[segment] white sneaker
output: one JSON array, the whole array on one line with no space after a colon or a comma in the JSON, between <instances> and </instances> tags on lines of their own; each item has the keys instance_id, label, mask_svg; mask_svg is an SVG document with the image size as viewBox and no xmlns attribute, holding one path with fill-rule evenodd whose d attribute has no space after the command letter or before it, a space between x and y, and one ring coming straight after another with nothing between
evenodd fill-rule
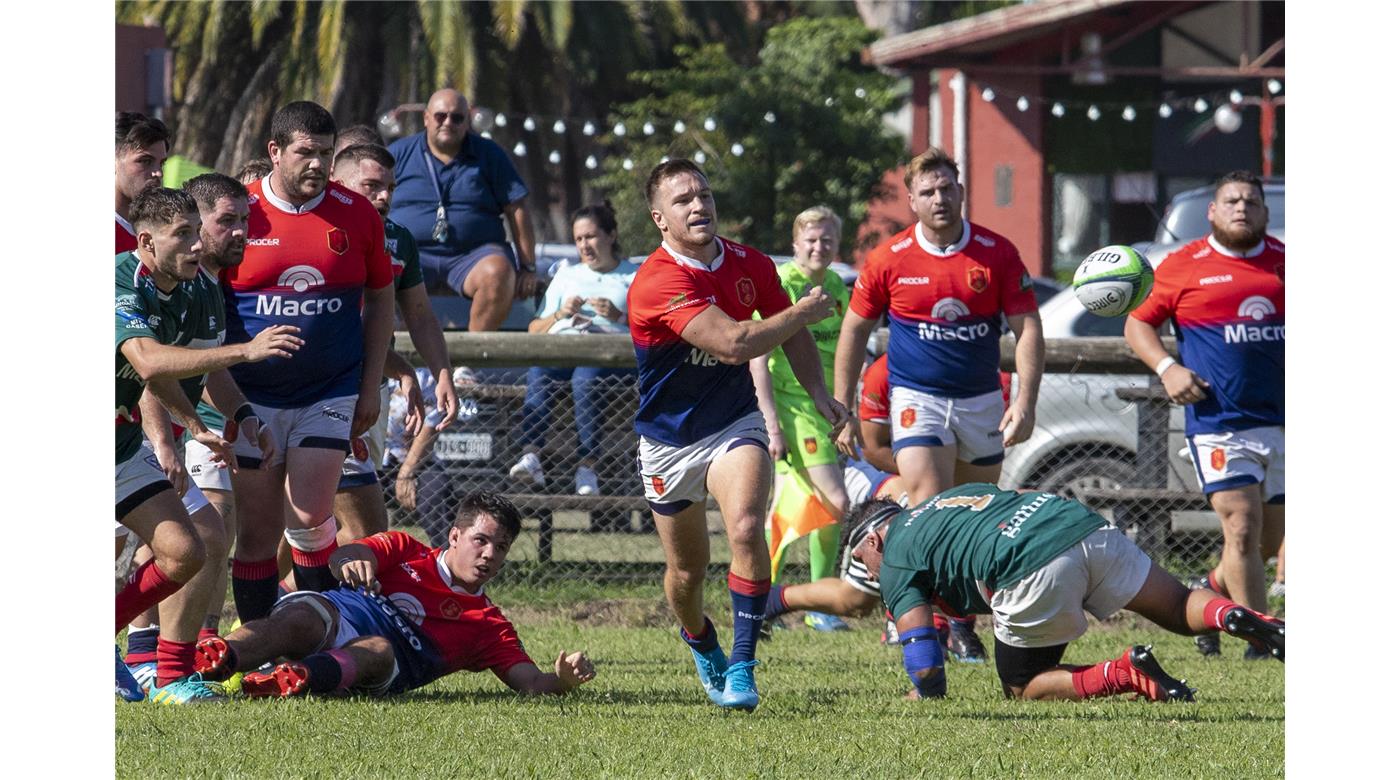
<instances>
[{"instance_id":1,"label":"white sneaker","mask_svg":"<svg viewBox=\"0 0 1400 780\"><path fill-rule=\"evenodd\" d=\"M596 474L593 469L585 466L579 466L576 471L575 475L576 495L587 496L598 494L598 479Z\"/></svg>"},{"instance_id":2,"label":"white sneaker","mask_svg":"<svg viewBox=\"0 0 1400 780\"><path fill-rule=\"evenodd\" d=\"M545 477L540 459L536 453L527 452L510 468L509 475L513 478L522 482L533 482L536 486L543 487L545 483Z\"/></svg>"}]
</instances>

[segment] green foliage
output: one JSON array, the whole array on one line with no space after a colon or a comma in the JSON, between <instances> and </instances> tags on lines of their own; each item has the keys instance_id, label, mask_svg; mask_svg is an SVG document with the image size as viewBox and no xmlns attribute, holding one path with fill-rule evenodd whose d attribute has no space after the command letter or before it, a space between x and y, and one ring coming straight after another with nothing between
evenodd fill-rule
<instances>
[{"instance_id":1,"label":"green foliage","mask_svg":"<svg viewBox=\"0 0 1400 780\"><path fill-rule=\"evenodd\" d=\"M881 115L896 108L895 80L860 62L861 50L877 36L853 18L798 18L770 28L754 67L742 66L719 44L678 50L680 67L640 72L633 77L646 96L616 108L610 123L624 122L628 134L613 142L598 186L618 210L621 235L629 247L652 246L656 235L642 191L647 176L662 157L705 155L702 165L716 194L721 234L771 253L789 254L792 219L803 209L823 202L846 220L842 249L849 251L868 199L876 192L883 172L897 164L904 149L900 140L881 125ZM716 130L705 131L705 118L714 118ZM672 132L677 119L685 123L684 133ZM655 126L652 136L642 133L647 120ZM630 172L623 167L628 158L635 164ZM730 150L735 144L742 146L741 155Z\"/></svg>"},{"instance_id":2,"label":"green foliage","mask_svg":"<svg viewBox=\"0 0 1400 780\"><path fill-rule=\"evenodd\" d=\"M876 620L859 621L855 632L822 635L797 626L759 645L757 679L763 702L753 715L722 712L707 701L696 680L693 666L669 619L644 626L607 621L594 605L570 604L552 612L527 612L498 596L534 659L547 665L560 649L585 649L596 662L598 677L568 698L519 699L488 672L455 674L397 700L241 700L191 707L115 704L116 778L186 775L251 778L312 777L650 778L691 777L832 778L983 777L1275 777L1284 774L1284 666L1273 661L1241 662L1241 642L1225 639L1223 658L1203 659L1189 640L1131 620L1114 620L1070 645L1065 662L1085 665L1120 655L1129 644L1151 642L1163 667L1199 688L1196 704L1148 703L1121 697L1084 702L1018 702L1003 700L993 664L949 666L950 697L938 702L901 700L907 685L897 648L878 645ZM726 609L711 611L725 645L732 639ZM655 582L651 601L660 601L660 582Z\"/></svg>"}]
</instances>

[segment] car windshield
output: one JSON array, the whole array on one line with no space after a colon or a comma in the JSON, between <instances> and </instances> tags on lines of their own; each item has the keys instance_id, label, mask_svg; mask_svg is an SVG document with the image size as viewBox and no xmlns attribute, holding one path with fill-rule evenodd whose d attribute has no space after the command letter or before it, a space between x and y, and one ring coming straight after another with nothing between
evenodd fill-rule
<instances>
[{"instance_id":1,"label":"car windshield","mask_svg":"<svg viewBox=\"0 0 1400 780\"><path fill-rule=\"evenodd\" d=\"M1159 224L1154 242L1160 244L1167 244L1191 240L1211 233L1207 215L1207 208L1213 196L1213 192L1207 190L1187 196L1179 196L1171 202L1169 209ZM1270 213L1268 232L1272 234L1283 232L1285 214L1283 190L1265 184L1266 200Z\"/></svg>"}]
</instances>

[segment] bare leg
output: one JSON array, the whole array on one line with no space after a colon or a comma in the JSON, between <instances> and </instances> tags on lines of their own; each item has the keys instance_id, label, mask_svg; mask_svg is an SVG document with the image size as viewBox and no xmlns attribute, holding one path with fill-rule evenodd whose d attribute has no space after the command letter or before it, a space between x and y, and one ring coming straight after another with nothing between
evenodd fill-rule
<instances>
[{"instance_id":1,"label":"bare leg","mask_svg":"<svg viewBox=\"0 0 1400 780\"><path fill-rule=\"evenodd\" d=\"M959 485L976 482L984 482L994 484L998 483L1001 472L1001 463L986 465L975 465L959 460L955 466L954 484Z\"/></svg>"},{"instance_id":2,"label":"bare leg","mask_svg":"<svg viewBox=\"0 0 1400 780\"><path fill-rule=\"evenodd\" d=\"M167 641L187 643L195 641L205 618L213 591L228 555L228 543L222 518L212 506L204 506L190 517L191 523L206 551L205 564L181 589L162 601L158 606L160 637Z\"/></svg>"},{"instance_id":3,"label":"bare leg","mask_svg":"<svg viewBox=\"0 0 1400 780\"><path fill-rule=\"evenodd\" d=\"M467 275L463 283L462 294L472 301L469 319L469 331L476 332L498 330L507 317L514 298L515 271L509 260L503 254L490 254L478 261Z\"/></svg>"},{"instance_id":4,"label":"bare leg","mask_svg":"<svg viewBox=\"0 0 1400 780\"><path fill-rule=\"evenodd\" d=\"M915 505L954 485L956 450L954 444L936 447L912 446L899 449L895 454L896 463L908 493L910 506Z\"/></svg>"},{"instance_id":5,"label":"bare leg","mask_svg":"<svg viewBox=\"0 0 1400 780\"><path fill-rule=\"evenodd\" d=\"M316 652L328 635L333 637L337 626L328 627L318 611L306 603L290 603L265 618L247 622L228 635L225 640L237 657L236 671L250 671L281 656L298 659ZM338 612L328 602L324 604L338 623Z\"/></svg>"},{"instance_id":6,"label":"bare leg","mask_svg":"<svg viewBox=\"0 0 1400 780\"><path fill-rule=\"evenodd\" d=\"M705 502L699 502L674 515L668 516L653 512L654 522L666 557L666 568L663 585L669 605L684 629L694 637L704 632L703 591L706 567L709 561L709 543L706 531Z\"/></svg>"},{"instance_id":7,"label":"bare leg","mask_svg":"<svg viewBox=\"0 0 1400 780\"><path fill-rule=\"evenodd\" d=\"M707 488L717 501L724 519L731 555L731 573L743 578L758 581L771 579L771 563L764 537L765 520L764 509L771 485L772 465L767 451L756 446L744 445L726 452L712 463L707 476Z\"/></svg>"},{"instance_id":8,"label":"bare leg","mask_svg":"<svg viewBox=\"0 0 1400 780\"><path fill-rule=\"evenodd\" d=\"M233 492L217 489L204 489L205 497L219 515L223 523L225 539L224 557L216 561L211 560L206 566L214 566L216 578L211 586L209 605L206 612L204 627L217 631L221 617L228 586L228 573L227 558L237 531Z\"/></svg>"},{"instance_id":9,"label":"bare leg","mask_svg":"<svg viewBox=\"0 0 1400 780\"><path fill-rule=\"evenodd\" d=\"M1260 546L1262 540L1263 508L1258 485L1252 485L1241 489L1225 490L1211 494L1210 501L1221 520L1224 539L1221 561L1218 571L1221 581L1233 599L1249 608L1262 613L1267 613L1267 600Z\"/></svg>"},{"instance_id":10,"label":"bare leg","mask_svg":"<svg viewBox=\"0 0 1400 780\"><path fill-rule=\"evenodd\" d=\"M340 490L335 495L333 503L334 515L338 522L337 542L341 545L388 530L388 517L381 487L377 483Z\"/></svg>"}]
</instances>

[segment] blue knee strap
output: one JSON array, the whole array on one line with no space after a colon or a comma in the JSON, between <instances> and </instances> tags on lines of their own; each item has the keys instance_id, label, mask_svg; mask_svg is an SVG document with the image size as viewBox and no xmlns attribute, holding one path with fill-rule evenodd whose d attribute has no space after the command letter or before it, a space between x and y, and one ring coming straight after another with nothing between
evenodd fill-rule
<instances>
[{"instance_id":1,"label":"blue knee strap","mask_svg":"<svg viewBox=\"0 0 1400 780\"><path fill-rule=\"evenodd\" d=\"M936 630L930 626L924 626L900 633L898 638L902 646L905 670L914 686L923 698L940 698L946 695L946 677L944 671L944 655L942 643Z\"/></svg>"}]
</instances>

